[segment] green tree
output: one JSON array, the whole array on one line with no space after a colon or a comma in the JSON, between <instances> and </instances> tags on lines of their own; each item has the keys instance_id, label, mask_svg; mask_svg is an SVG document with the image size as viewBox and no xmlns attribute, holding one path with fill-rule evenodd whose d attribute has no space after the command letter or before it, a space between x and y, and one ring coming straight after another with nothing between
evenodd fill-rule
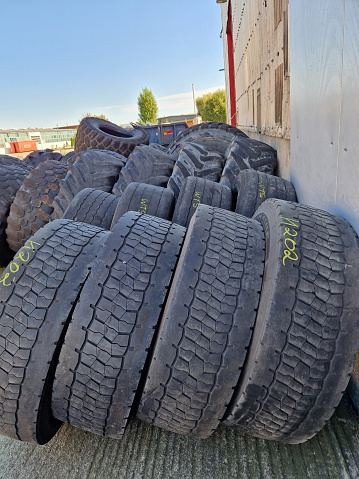
<instances>
[{"instance_id":1,"label":"green tree","mask_svg":"<svg viewBox=\"0 0 359 479\"><path fill-rule=\"evenodd\" d=\"M196 103L198 112L202 117L202 121L214 121L219 122L226 123L226 104L225 91L220 89L215 92L206 94L196 99Z\"/></svg>"},{"instance_id":2,"label":"green tree","mask_svg":"<svg viewBox=\"0 0 359 479\"><path fill-rule=\"evenodd\" d=\"M81 118L79 122L81 122L81 120L87 117L93 117L101 119L108 121L109 121L107 117L104 115L103 114L99 115L95 115L90 113L85 113L87 114L84 114Z\"/></svg>"},{"instance_id":3,"label":"green tree","mask_svg":"<svg viewBox=\"0 0 359 479\"><path fill-rule=\"evenodd\" d=\"M156 123L158 114L158 108L157 103L153 94L152 91L145 87L144 87L139 95L137 99L138 108L139 112L139 122L143 124L147 122Z\"/></svg>"}]
</instances>

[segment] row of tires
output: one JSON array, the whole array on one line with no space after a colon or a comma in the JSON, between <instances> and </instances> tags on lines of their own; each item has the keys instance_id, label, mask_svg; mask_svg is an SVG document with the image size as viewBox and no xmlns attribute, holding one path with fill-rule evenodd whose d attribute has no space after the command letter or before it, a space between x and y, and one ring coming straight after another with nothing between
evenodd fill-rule
<instances>
[{"instance_id":1,"label":"row of tires","mask_svg":"<svg viewBox=\"0 0 359 479\"><path fill-rule=\"evenodd\" d=\"M109 437L121 438L132 415L169 431L207 439L221 423L259 437L298 444L312 437L328 421L347 386L358 346L356 331L358 314L358 242L354 231L343 218L297 203L293 185L272 175L277 160L274 149L249 139L237 129L221 124L200 125L181 133L167 151L154 145L129 146L130 138L101 120L88 119L76 138L77 149L58 176L54 172L61 162L50 159L29 170L12 202L6 230L11 259L0 281L0 434L41 445L50 440L63 422ZM131 149L126 158L117 148ZM118 151L101 150L115 145Z\"/></svg>"}]
</instances>

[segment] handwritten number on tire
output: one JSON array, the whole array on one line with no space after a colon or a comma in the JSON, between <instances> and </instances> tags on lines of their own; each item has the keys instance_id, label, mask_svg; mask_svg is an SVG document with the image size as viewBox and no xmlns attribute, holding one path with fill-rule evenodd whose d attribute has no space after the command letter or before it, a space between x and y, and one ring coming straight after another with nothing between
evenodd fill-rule
<instances>
[{"instance_id":1,"label":"handwritten number on tire","mask_svg":"<svg viewBox=\"0 0 359 479\"><path fill-rule=\"evenodd\" d=\"M283 238L285 236L284 243L285 247L284 254L282 261L284 266L286 259L296 261L299 259L298 255L295 250L296 250L296 242L294 238L298 235L298 231L294 228L299 228L299 221L283 217L282 218L283 224L289 226L284 228Z\"/></svg>"}]
</instances>

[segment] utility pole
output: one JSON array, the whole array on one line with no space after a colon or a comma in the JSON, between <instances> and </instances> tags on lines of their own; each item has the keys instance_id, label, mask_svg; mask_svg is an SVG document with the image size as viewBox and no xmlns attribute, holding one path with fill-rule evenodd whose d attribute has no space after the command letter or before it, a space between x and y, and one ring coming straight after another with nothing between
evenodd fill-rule
<instances>
[{"instance_id":1,"label":"utility pole","mask_svg":"<svg viewBox=\"0 0 359 479\"><path fill-rule=\"evenodd\" d=\"M195 99L195 95L194 84L192 84L193 99L194 109L194 113L196 114L197 112Z\"/></svg>"}]
</instances>

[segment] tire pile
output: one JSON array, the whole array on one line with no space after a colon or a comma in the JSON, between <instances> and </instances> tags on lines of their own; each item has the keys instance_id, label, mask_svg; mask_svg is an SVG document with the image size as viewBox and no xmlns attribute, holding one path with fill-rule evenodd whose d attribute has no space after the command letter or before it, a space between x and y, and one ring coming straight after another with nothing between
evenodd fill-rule
<instances>
[{"instance_id":1,"label":"tire pile","mask_svg":"<svg viewBox=\"0 0 359 479\"><path fill-rule=\"evenodd\" d=\"M74 153L61 157L31 158L22 162L7 156L0 156L0 261L7 266L0 282L0 434L39 445L48 442L64 422L91 432L113 438L121 438L132 416L173 432L207 439L221 423L261 438L296 444L312 438L330 418L348 383L359 345L357 334L359 303L359 252L357 235L344 219L297 202L292 183L275 176L276 151L268 145L251 139L234 127L219 123L205 123L181 132L168 148L148 144L148 137L140 127L130 132L106 121L87 117L79 126Z\"/></svg>"}]
</instances>

